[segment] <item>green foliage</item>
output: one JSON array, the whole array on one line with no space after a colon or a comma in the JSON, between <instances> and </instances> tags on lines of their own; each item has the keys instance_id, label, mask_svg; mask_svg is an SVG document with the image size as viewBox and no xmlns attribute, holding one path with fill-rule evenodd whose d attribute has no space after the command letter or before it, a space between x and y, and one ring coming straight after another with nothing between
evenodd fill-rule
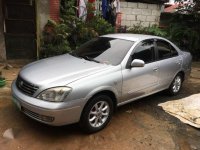
<instances>
[{"instance_id":1,"label":"green foliage","mask_svg":"<svg viewBox=\"0 0 200 150\"><path fill-rule=\"evenodd\" d=\"M43 32L43 36L41 46L41 52L40 57L44 58L47 57L58 55L71 51L71 49L69 45L68 39L67 39L69 35L68 30L70 29L66 25L62 23L58 24L52 21L48 21L48 22L45 27Z\"/></svg>"},{"instance_id":2,"label":"green foliage","mask_svg":"<svg viewBox=\"0 0 200 150\"><path fill-rule=\"evenodd\" d=\"M160 28L156 25L152 25L154 26L148 27L146 29L148 34L157 36L166 37L167 37L167 32L164 30Z\"/></svg>"},{"instance_id":3,"label":"green foliage","mask_svg":"<svg viewBox=\"0 0 200 150\"><path fill-rule=\"evenodd\" d=\"M139 24L137 25L135 25L127 30L128 33L139 34L146 34L146 28L142 26Z\"/></svg>"},{"instance_id":4,"label":"green foliage","mask_svg":"<svg viewBox=\"0 0 200 150\"><path fill-rule=\"evenodd\" d=\"M104 19L99 16L96 16L92 18L92 20L87 23L89 27L93 28L99 35L109 34L110 33L114 33L114 27Z\"/></svg>"},{"instance_id":5,"label":"green foliage","mask_svg":"<svg viewBox=\"0 0 200 150\"><path fill-rule=\"evenodd\" d=\"M57 23L51 20L48 21L44 28L42 37L41 42L41 50L40 57L43 58L58 55L66 53L71 51L71 46L69 41L69 37L73 34L74 28L74 23L76 20L76 9L73 5L77 2L74 0L65 1L67 0L61 0L61 5L60 10L61 18L59 23Z\"/></svg>"},{"instance_id":6,"label":"green foliage","mask_svg":"<svg viewBox=\"0 0 200 150\"><path fill-rule=\"evenodd\" d=\"M178 8L178 11L176 12L180 13L195 14L199 14L200 8L200 0L193 0L194 3L184 3L184 0L175 0L175 2L178 2L180 4Z\"/></svg>"},{"instance_id":7,"label":"green foliage","mask_svg":"<svg viewBox=\"0 0 200 150\"><path fill-rule=\"evenodd\" d=\"M60 8L60 10L61 18L69 16L75 16L76 14L76 10L75 3L76 5L76 0L60 0L60 5L61 3Z\"/></svg>"},{"instance_id":8,"label":"green foliage","mask_svg":"<svg viewBox=\"0 0 200 150\"><path fill-rule=\"evenodd\" d=\"M183 4L183 0L177 0L175 1L180 3L180 5L177 11L172 17L172 19L168 29L169 39L176 43L182 49L189 51L192 53L194 61L195 60L199 60L200 58L200 27L199 29L200 23L200 0L194 0L194 3L187 3Z\"/></svg>"},{"instance_id":9,"label":"green foliage","mask_svg":"<svg viewBox=\"0 0 200 150\"><path fill-rule=\"evenodd\" d=\"M114 33L114 29L111 24L110 24L102 18L98 16L93 16L91 19L85 22L79 21L76 25L75 31L77 31L72 35L76 37L76 46L78 46L91 39L98 36L111 33Z\"/></svg>"},{"instance_id":10,"label":"green foliage","mask_svg":"<svg viewBox=\"0 0 200 150\"><path fill-rule=\"evenodd\" d=\"M199 30L200 21L196 20L193 15L189 15L190 17L187 16L187 18L191 18L189 20L184 17L187 14L177 14L179 15L175 15L173 19L174 19L173 23L171 23L167 30L168 31L169 39L177 44L181 49L186 50L191 52L193 56L193 59L196 60L200 59L200 28Z\"/></svg>"},{"instance_id":11,"label":"green foliage","mask_svg":"<svg viewBox=\"0 0 200 150\"><path fill-rule=\"evenodd\" d=\"M167 36L167 32L165 30L161 29L156 25L155 25L148 27L144 27L138 24L139 25L136 25L126 31L129 33L140 34L145 34L158 36L165 37Z\"/></svg>"},{"instance_id":12,"label":"green foliage","mask_svg":"<svg viewBox=\"0 0 200 150\"><path fill-rule=\"evenodd\" d=\"M114 28L106 21L98 15L98 12L96 12L97 16L93 16L94 10L93 11L94 6L92 4L88 4L88 13L87 20L82 22L82 18L78 18L76 15L77 8L73 6L75 6L77 0L61 0L61 6L60 10L61 14L61 18L59 23L56 23L52 21L48 21L47 25L45 27L43 32L42 43L41 57L48 57L61 54L72 51L74 49L78 46L91 39L100 35L106 34L114 32Z\"/></svg>"},{"instance_id":13,"label":"green foliage","mask_svg":"<svg viewBox=\"0 0 200 150\"><path fill-rule=\"evenodd\" d=\"M97 11L95 16L93 15L94 13L94 7L92 3L88 3L87 8L87 13L88 13L86 21L83 21L82 18L78 18L76 15L77 8L73 6L77 3L76 2L75 0L64 1L66 0L61 0L61 16L63 23L70 27L71 31L71 35L74 36L74 33L76 36L80 36L80 38L78 37L76 38L81 39L84 37L87 39L91 37L94 37L96 33L97 34L100 35L109 33L114 32L114 30L110 24L108 23L103 18L99 17L99 13Z\"/></svg>"}]
</instances>

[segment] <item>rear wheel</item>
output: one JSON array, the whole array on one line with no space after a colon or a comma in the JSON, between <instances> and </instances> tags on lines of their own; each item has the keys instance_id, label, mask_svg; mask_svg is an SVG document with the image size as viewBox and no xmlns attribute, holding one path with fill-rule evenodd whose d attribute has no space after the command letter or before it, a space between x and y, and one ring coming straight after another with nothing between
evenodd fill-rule
<instances>
[{"instance_id":1,"label":"rear wheel","mask_svg":"<svg viewBox=\"0 0 200 150\"><path fill-rule=\"evenodd\" d=\"M171 95L177 95L180 91L182 86L183 78L181 74L180 73L176 75L170 86L168 90L168 93Z\"/></svg>"},{"instance_id":2,"label":"rear wheel","mask_svg":"<svg viewBox=\"0 0 200 150\"><path fill-rule=\"evenodd\" d=\"M113 104L112 100L109 96L105 95L98 95L90 100L90 101L86 106L83 111L80 122L80 126L85 132L89 133L93 133L99 131L105 127L109 122L112 116L113 112Z\"/></svg>"}]
</instances>

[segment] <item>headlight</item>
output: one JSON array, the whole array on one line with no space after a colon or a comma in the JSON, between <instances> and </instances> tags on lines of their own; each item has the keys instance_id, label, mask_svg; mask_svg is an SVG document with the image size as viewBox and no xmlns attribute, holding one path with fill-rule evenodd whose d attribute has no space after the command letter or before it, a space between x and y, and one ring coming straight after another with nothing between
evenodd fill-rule
<instances>
[{"instance_id":1,"label":"headlight","mask_svg":"<svg viewBox=\"0 0 200 150\"><path fill-rule=\"evenodd\" d=\"M38 99L54 102L59 102L63 101L66 96L70 93L72 89L68 87L54 87L56 88L51 88L44 91L40 93L37 97Z\"/></svg>"}]
</instances>

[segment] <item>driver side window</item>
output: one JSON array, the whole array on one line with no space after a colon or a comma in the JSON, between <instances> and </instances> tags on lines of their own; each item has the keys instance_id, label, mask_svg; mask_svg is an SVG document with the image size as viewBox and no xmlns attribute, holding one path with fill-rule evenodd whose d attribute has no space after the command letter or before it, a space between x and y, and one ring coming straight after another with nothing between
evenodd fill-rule
<instances>
[{"instance_id":1,"label":"driver side window","mask_svg":"<svg viewBox=\"0 0 200 150\"><path fill-rule=\"evenodd\" d=\"M143 60L145 63L146 64L150 63L155 61L155 56L154 45L154 41L152 40L145 40L141 42L136 48L132 57L132 60L137 59Z\"/></svg>"}]
</instances>

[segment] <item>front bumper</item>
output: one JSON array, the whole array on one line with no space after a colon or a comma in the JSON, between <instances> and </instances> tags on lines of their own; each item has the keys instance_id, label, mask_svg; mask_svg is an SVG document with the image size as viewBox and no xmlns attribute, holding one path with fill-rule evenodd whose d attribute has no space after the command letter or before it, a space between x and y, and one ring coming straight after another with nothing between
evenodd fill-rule
<instances>
[{"instance_id":1,"label":"front bumper","mask_svg":"<svg viewBox=\"0 0 200 150\"><path fill-rule=\"evenodd\" d=\"M85 103L83 99L75 100L67 102L62 102L56 103L58 102L53 102L43 101L26 95L20 92L16 86L15 81L14 81L12 85L12 100L14 103L19 109L21 111L28 116L40 122L51 125L56 126L58 126L70 124L78 122L80 119L81 113Z\"/></svg>"}]
</instances>

